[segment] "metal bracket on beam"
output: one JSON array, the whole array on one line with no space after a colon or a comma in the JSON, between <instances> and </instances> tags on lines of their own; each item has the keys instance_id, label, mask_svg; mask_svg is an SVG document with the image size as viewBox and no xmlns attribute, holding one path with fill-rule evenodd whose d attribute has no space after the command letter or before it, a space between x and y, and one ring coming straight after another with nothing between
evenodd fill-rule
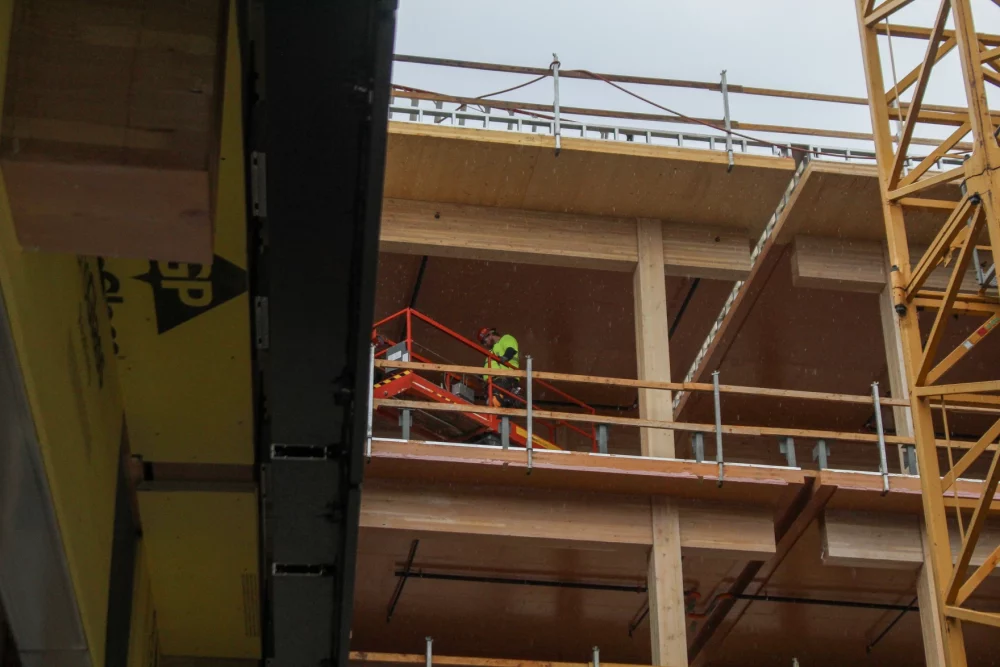
<instances>
[{"instance_id":1,"label":"metal bracket on beam","mask_svg":"<svg viewBox=\"0 0 1000 667\"><path fill-rule=\"evenodd\" d=\"M269 327L268 304L268 298L264 296L254 296L254 303L255 335L256 350L267 350L269 347Z\"/></svg>"},{"instance_id":2,"label":"metal bracket on beam","mask_svg":"<svg viewBox=\"0 0 1000 667\"><path fill-rule=\"evenodd\" d=\"M598 646L594 646L592 649L592 661L593 667L600 667L600 652Z\"/></svg>"},{"instance_id":3,"label":"metal bracket on beam","mask_svg":"<svg viewBox=\"0 0 1000 667\"><path fill-rule=\"evenodd\" d=\"M330 460L338 457L338 452L331 447L325 445L272 443L270 450L270 460L308 461L319 461Z\"/></svg>"},{"instance_id":4,"label":"metal bracket on beam","mask_svg":"<svg viewBox=\"0 0 1000 667\"><path fill-rule=\"evenodd\" d=\"M412 412L409 408L400 410L399 419L399 423L401 427L402 435L402 439L406 441L410 441L412 421Z\"/></svg>"},{"instance_id":5,"label":"metal bracket on beam","mask_svg":"<svg viewBox=\"0 0 1000 667\"><path fill-rule=\"evenodd\" d=\"M829 446L825 440L820 439L817 442L812 451L812 460L817 462L819 470L827 469L830 450Z\"/></svg>"},{"instance_id":6,"label":"metal bracket on beam","mask_svg":"<svg viewBox=\"0 0 1000 667\"><path fill-rule=\"evenodd\" d=\"M917 476L919 474L916 453L916 449L914 445L904 445L902 453L903 455L903 464L905 474Z\"/></svg>"},{"instance_id":7,"label":"metal bracket on beam","mask_svg":"<svg viewBox=\"0 0 1000 667\"><path fill-rule=\"evenodd\" d=\"M704 461L705 456L704 447L704 434L695 432L691 435L691 445L694 458L695 461L700 463Z\"/></svg>"},{"instance_id":8,"label":"metal bracket on beam","mask_svg":"<svg viewBox=\"0 0 1000 667\"><path fill-rule=\"evenodd\" d=\"M722 69L721 76L721 90L723 98L724 114L724 123L726 134L726 147L728 159L727 173L732 171L734 164L734 158L732 138L730 109L727 82L727 71Z\"/></svg>"},{"instance_id":9,"label":"metal bracket on beam","mask_svg":"<svg viewBox=\"0 0 1000 667\"><path fill-rule=\"evenodd\" d=\"M426 643L425 658L425 667L432 667L433 661L432 646L433 642L433 638L428 635L425 639Z\"/></svg>"},{"instance_id":10,"label":"metal bracket on beam","mask_svg":"<svg viewBox=\"0 0 1000 667\"><path fill-rule=\"evenodd\" d=\"M500 433L502 448L505 450L509 449L510 439L510 420L508 416L505 415L501 417Z\"/></svg>"},{"instance_id":11,"label":"metal bracket on beam","mask_svg":"<svg viewBox=\"0 0 1000 667\"><path fill-rule=\"evenodd\" d=\"M251 151L250 170L251 183L252 213L255 218L267 218L266 175L266 153L259 151Z\"/></svg>"},{"instance_id":12,"label":"metal bracket on beam","mask_svg":"<svg viewBox=\"0 0 1000 667\"><path fill-rule=\"evenodd\" d=\"M599 453L604 454L608 453L608 424L598 424L596 427L597 444Z\"/></svg>"},{"instance_id":13,"label":"metal bracket on beam","mask_svg":"<svg viewBox=\"0 0 1000 667\"><path fill-rule=\"evenodd\" d=\"M889 482L885 443L878 382L872 382L872 395L878 440L879 458L879 470L882 476L883 482L883 487L882 496L886 495L889 491Z\"/></svg>"},{"instance_id":14,"label":"metal bracket on beam","mask_svg":"<svg viewBox=\"0 0 1000 667\"><path fill-rule=\"evenodd\" d=\"M779 451L785 455L788 466L793 468L798 467L797 465L794 441L792 437L779 438Z\"/></svg>"}]
</instances>

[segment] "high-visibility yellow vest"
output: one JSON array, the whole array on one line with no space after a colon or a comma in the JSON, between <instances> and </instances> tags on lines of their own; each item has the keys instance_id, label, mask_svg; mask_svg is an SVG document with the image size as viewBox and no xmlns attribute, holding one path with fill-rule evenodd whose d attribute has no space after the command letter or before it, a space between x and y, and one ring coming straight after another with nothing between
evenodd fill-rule
<instances>
[{"instance_id":1,"label":"high-visibility yellow vest","mask_svg":"<svg viewBox=\"0 0 1000 667\"><path fill-rule=\"evenodd\" d=\"M515 353L508 363L510 367L519 368L519 350L517 341L511 334L506 334L500 338L491 350L492 354L502 359L504 354L508 348L513 348ZM503 363L494 359L487 357L484 363L484 368L501 368L505 367ZM489 376L483 375L484 380L488 381Z\"/></svg>"}]
</instances>

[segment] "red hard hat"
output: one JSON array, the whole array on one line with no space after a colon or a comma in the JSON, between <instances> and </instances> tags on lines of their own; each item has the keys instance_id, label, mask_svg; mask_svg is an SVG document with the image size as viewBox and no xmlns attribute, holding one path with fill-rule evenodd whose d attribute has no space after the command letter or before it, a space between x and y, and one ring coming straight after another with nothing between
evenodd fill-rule
<instances>
[{"instance_id":1,"label":"red hard hat","mask_svg":"<svg viewBox=\"0 0 1000 667\"><path fill-rule=\"evenodd\" d=\"M486 345L486 341L487 337L491 335L496 333L496 329L492 327L484 327L479 329L477 333L477 338L482 345Z\"/></svg>"}]
</instances>

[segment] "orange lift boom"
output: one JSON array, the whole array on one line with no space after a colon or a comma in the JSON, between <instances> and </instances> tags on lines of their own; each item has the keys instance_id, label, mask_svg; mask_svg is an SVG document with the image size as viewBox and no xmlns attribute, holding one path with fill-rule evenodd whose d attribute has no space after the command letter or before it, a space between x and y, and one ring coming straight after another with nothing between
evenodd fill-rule
<instances>
[{"instance_id":1,"label":"orange lift boom","mask_svg":"<svg viewBox=\"0 0 1000 667\"><path fill-rule=\"evenodd\" d=\"M434 439L459 442L479 442L483 444L502 444L505 422L510 444L527 447L528 429L501 415L470 412L436 412L415 410L413 415L404 415L401 409L382 407L375 412L385 419L404 424L404 436L413 431ZM492 403L494 397L502 396L516 407L526 407L526 400L495 384L491 375L485 379L440 372L442 382L436 382L420 371L400 370L376 379L373 389L373 397L382 399L391 398L475 406L475 387L481 385L485 393L486 404ZM494 360L504 362L484 348L413 309L406 308L378 322L373 326L372 335L376 358L433 363L428 357L415 352L414 323L426 325L463 346ZM597 451L596 429L592 427L588 430L567 422L536 419L533 426L547 428L548 439L532 432L532 447L547 449L564 449L558 443L560 426L568 434L587 442L593 451ZM547 383L535 380L536 391L554 395L576 406L581 413L596 414L594 408ZM405 338L398 343L378 332L389 324L405 317Z\"/></svg>"}]
</instances>

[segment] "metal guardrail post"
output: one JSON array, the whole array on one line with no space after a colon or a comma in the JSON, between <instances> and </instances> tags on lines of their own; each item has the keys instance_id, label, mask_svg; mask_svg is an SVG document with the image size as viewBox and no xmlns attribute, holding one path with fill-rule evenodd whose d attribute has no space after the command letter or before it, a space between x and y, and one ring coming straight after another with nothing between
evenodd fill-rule
<instances>
[{"instance_id":1,"label":"metal guardrail post","mask_svg":"<svg viewBox=\"0 0 1000 667\"><path fill-rule=\"evenodd\" d=\"M592 649L592 653L593 667L600 667L600 652L598 646L594 646Z\"/></svg>"},{"instance_id":2,"label":"metal guardrail post","mask_svg":"<svg viewBox=\"0 0 1000 667\"><path fill-rule=\"evenodd\" d=\"M505 450L509 449L510 435L510 420L508 416L505 415L501 417L501 427L500 432L502 448Z\"/></svg>"},{"instance_id":3,"label":"metal guardrail post","mask_svg":"<svg viewBox=\"0 0 1000 667\"><path fill-rule=\"evenodd\" d=\"M692 434L691 438L692 440L691 445L695 461L700 463L704 461L704 434L697 432Z\"/></svg>"},{"instance_id":4,"label":"metal guardrail post","mask_svg":"<svg viewBox=\"0 0 1000 667\"><path fill-rule=\"evenodd\" d=\"M608 424L598 424L596 427L597 442L598 448L598 452L602 454L608 454Z\"/></svg>"},{"instance_id":5,"label":"metal guardrail post","mask_svg":"<svg viewBox=\"0 0 1000 667\"><path fill-rule=\"evenodd\" d=\"M882 496L886 495L889 491L889 483L883 425L881 411L878 382L872 382L872 393L877 432L878 439L880 470L883 480L883 487Z\"/></svg>"},{"instance_id":6,"label":"metal guardrail post","mask_svg":"<svg viewBox=\"0 0 1000 667\"><path fill-rule=\"evenodd\" d=\"M554 90L553 115L554 119L553 124L553 132L555 140L555 155L558 156L561 151L560 107L559 94L559 69L561 64L557 54L553 53L553 61L550 67L553 74Z\"/></svg>"},{"instance_id":7,"label":"metal guardrail post","mask_svg":"<svg viewBox=\"0 0 1000 667\"><path fill-rule=\"evenodd\" d=\"M366 461L370 462L372 454L373 428L374 394L374 368L375 346L370 344L368 383L369 387L369 397L367 413L366 434Z\"/></svg>"},{"instance_id":8,"label":"metal guardrail post","mask_svg":"<svg viewBox=\"0 0 1000 667\"><path fill-rule=\"evenodd\" d=\"M406 441L410 440L412 420L412 411L409 409L401 409L399 420L401 427L402 435L402 439Z\"/></svg>"},{"instance_id":9,"label":"metal guardrail post","mask_svg":"<svg viewBox=\"0 0 1000 667\"><path fill-rule=\"evenodd\" d=\"M716 450L716 459L719 469L718 485L721 487L724 477L724 467L722 434L721 400L719 382L719 370L713 371L713 392L715 420Z\"/></svg>"},{"instance_id":10,"label":"metal guardrail post","mask_svg":"<svg viewBox=\"0 0 1000 667\"><path fill-rule=\"evenodd\" d=\"M816 461L820 470L827 469L828 467L829 446L825 440L819 439L813 449L812 456L813 460Z\"/></svg>"},{"instance_id":11,"label":"metal guardrail post","mask_svg":"<svg viewBox=\"0 0 1000 667\"><path fill-rule=\"evenodd\" d=\"M731 172L734 166L734 158L731 127L731 122L729 102L727 82L727 74L726 70L722 70L721 75L721 90L723 98L724 112L724 123L726 134L726 144L728 160L727 172Z\"/></svg>"},{"instance_id":12,"label":"metal guardrail post","mask_svg":"<svg viewBox=\"0 0 1000 667\"><path fill-rule=\"evenodd\" d=\"M527 459L527 474L531 474L533 462L533 405L532 358L529 354L526 358L527 410L526 427L527 435L526 439Z\"/></svg>"},{"instance_id":13,"label":"metal guardrail post","mask_svg":"<svg viewBox=\"0 0 1000 667\"><path fill-rule=\"evenodd\" d=\"M903 445L903 457L904 467L907 474L917 476L919 472L917 463L915 445Z\"/></svg>"},{"instance_id":14,"label":"metal guardrail post","mask_svg":"<svg viewBox=\"0 0 1000 667\"><path fill-rule=\"evenodd\" d=\"M425 662L425 667L432 667L433 659L432 652L432 648L433 638L427 635L426 639Z\"/></svg>"},{"instance_id":15,"label":"metal guardrail post","mask_svg":"<svg viewBox=\"0 0 1000 667\"><path fill-rule=\"evenodd\" d=\"M785 455L788 466L793 468L798 467L797 464L794 440L792 437L779 438L779 451Z\"/></svg>"}]
</instances>

